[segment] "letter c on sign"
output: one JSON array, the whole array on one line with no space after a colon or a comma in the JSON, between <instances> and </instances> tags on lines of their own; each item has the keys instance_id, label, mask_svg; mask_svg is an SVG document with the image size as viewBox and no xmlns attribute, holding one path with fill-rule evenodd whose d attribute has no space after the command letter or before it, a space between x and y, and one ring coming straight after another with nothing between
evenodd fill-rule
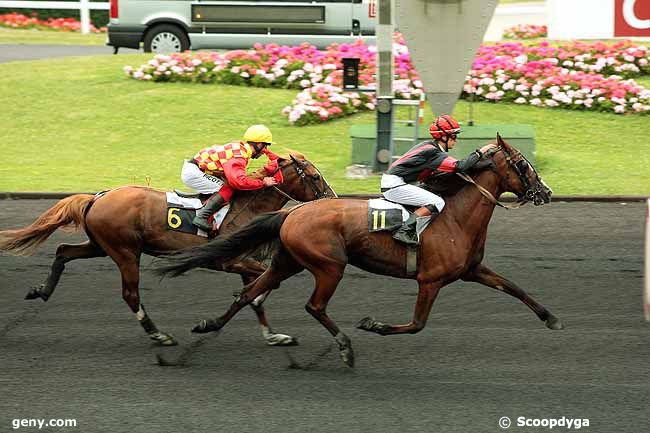
<instances>
[{"instance_id":1,"label":"letter c on sign","mask_svg":"<svg viewBox=\"0 0 650 433\"><path fill-rule=\"evenodd\" d=\"M650 29L650 19L640 19L635 15L634 8L636 0L624 0L623 5L623 15L626 22L632 27L638 29Z\"/></svg>"},{"instance_id":2,"label":"letter c on sign","mask_svg":"<svg viewBox=\"0 0 650 433\"><path fill-rule=\"evenodd\" d=\"M650 36L650 1L646 0L614 0L614 37L629 37L631 36L646 37Z\"/></svg>"}]
</instances>

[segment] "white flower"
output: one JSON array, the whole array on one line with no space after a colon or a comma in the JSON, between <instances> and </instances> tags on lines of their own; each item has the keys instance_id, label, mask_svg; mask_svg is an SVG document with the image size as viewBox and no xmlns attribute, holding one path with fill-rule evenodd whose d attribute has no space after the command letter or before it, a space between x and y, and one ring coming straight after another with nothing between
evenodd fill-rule
<instances>
[{"instance_id":1,"label":"white flower","mask_svg":"<svg viewBox=\"0 0 650 433\"><path fill-rule=\"evenodd\" d=\"M310 87L312 83L311 82L311 81L305 79L300 81L300 86L304 88Z\"/></svg>"},{"instance_id":2,"label":"white flower","mask_svg":"<svg viewBox=\"0 0 650 433\"><path fill-rule=\"evenodd\" d=\"M239 74L239 75L244 78L246 78L250 77L249 73L248 73L244 71Z\"/></svg>"},{"instance_id":3,"label":"white flower","mask_svg":"<svg viewBox=\"0 0 650 433\"><path fill-rule=\"evenodd\" d=\"M617 113L624 113L625 111L625 106L623 105L617 105L614 107L614 111Z\"/></svg>"},{"instance_id":4,"label":"white flower","mask_svg":"<svg viewBox=\"0 0 650 433\"><path fill-rule=\"evenodd\" d=\"M375 109L375 105L372 103L369 102L365 104L365 107L370 110L374 110Z\"/></svg>"},{"instance_id":5,"label":"white flower","mask_svg":"<svg viewBox=\"0 0 650 433\"><path fill-rule=\"evenodd\" d=\"M235 66L230 69L230 72L234 74L238 74L240 71L240 67L236 66Z\"/></svg>"},{"instance_id":6,"label":"white flower","mask_svg":"<svg viewBox=\"0 0 650 433\"><path fill-rule=\"evenodd\" d=\"M541 100L539 98L535 98L530 101L530 104L536 106L541 105Z\"/></svg>"},{"instance_id":7,"label":"white flower","mask_svg":"<svg viewBox=\"0 0 650 433\"><path fill-rule=\"evenodd\" d=\"M520 98L517 98L514 102L518 104L524 104L528 101L524 98L522 97L518 97Z\"/></svg>"}]
</instances>

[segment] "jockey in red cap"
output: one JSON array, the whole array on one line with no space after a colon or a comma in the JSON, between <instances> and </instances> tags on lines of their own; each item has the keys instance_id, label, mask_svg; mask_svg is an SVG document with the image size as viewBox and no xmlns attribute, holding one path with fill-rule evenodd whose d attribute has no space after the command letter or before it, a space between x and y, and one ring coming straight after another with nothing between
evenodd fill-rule
<instances>
[{"instance_id":1,"label":"jockey in red cap","mask_svg":"<svg viewBox=\"0 0 650 433\"><path fill-rule=\"evenodd\" d=\"M399 229L394 233L393 238L408 244L418 244L416 229L417 217L429 216L433 218L443 211L445 203L441 197L429 191L414 185L431 175L438 173L446 173L465 172L476 164L485 152L496 145L489 144L473 152L466 159L458 160L449 155L448 151L455 146L458 135L461 131L459 123L450 115L444 115L436 118L430 126L429 131L433 139L417 144L391 165L381 178L381 191L386 199L401 204L419 207Z\"/></svg>"}]
</instances>

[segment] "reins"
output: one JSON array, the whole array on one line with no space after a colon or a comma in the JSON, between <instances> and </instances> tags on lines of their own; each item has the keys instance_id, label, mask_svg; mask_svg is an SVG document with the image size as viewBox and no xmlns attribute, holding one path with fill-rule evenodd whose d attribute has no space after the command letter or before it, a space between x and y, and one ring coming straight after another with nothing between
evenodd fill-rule
<instances>
[{"instance_id":1,"label":"reins","mask_svg":"<svg viewBox=\"0 0 650 433\"><path fill-rule=\"evenodd\" d=\"M470 176L460 173L456 173L459 177L469 183L473 184L485 198L493 204L497 206L501 207L505 209L515 209L520 208L523 204L523 202L518 202L513 205L508 205L504 204L499 201L486 189L480 185L475 182Z\"/></svg>"},{"instance_id":2,"label":"reins","mask_svg":"<svg viewBox=\"0 0 650 433\"><path fill-rule=\"evenodd\" d=\"M461 173L456 173L460 178L469 183L474 185L484 197L488 199L493 205L498 206L505 209L517 209L521 207L527 201L518 201L513 205L508 205L504 204L499 201L486 189L480 185L475 182L473 178L468 175ZM503 151L505 152L501 145L495 149L492 155L499 151ZM512 166L510 154L507 154L507 161L509 166Z\"/></svg>"}]
</instances>

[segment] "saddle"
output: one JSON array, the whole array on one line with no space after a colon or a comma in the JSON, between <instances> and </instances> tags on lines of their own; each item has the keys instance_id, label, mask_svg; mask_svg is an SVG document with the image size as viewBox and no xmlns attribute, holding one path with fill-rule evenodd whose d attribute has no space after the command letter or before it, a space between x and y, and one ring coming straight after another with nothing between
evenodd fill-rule
<instances>
[{"instance_id":1,"label":"saddle","mask_svg":"<svg viewBox=\"0 0 650 433\"><path fill-rule=\"evenodd\" d=\"M212 229L209 234L191 224L196 214L197 210L204 206L205 201L212 195L208 194L191 194L176 190L172 192L166 192L167 208L167 229L196 235L204 237L212 238L218 235L219 228L226 216L230 208L229 204L224 206L207 220L212 223Z\"/></svg>"}]
</instances>

